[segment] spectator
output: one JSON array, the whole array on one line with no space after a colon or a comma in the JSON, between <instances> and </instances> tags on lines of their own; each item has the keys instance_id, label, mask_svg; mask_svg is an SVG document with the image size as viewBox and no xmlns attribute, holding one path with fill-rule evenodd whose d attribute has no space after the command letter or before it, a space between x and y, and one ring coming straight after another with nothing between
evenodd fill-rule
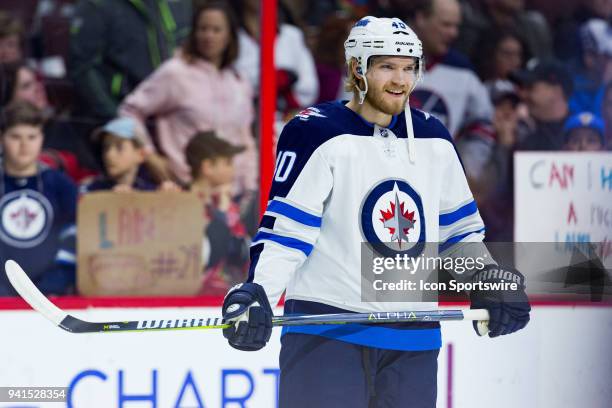
<instances>
[{"instance_id":1,"label":"spectator","mask_svg":"<svg viewBox=\"0 0 612 408\"><path fill-rule=\"evenodd\" d=\"M3 154L0 166L0 264L12 258L23 266L32 280L43 293L61 295L72 290L75 280L75 241L76 187L64 174L46 167L38 162L43 140L42 124L44 119L40 111L28 102L14 102L4 109L2 117L2 133L0 138ZM16 295L4 274L0 274L0 296Z\"/></svg>"},{"instance_id":2,"label":"spectator","mask_svg":"<svg viewBox=\"0 0 612 408\"><path fill-rule=\"evenodd\" d=\"M600 117L596 116L590 112L583 112L569 117L564 126L565 150L574 151L603 151L605 146L604 139L604 122Z\"/></svg>"},{"instance_id":3,"label":"spectator","mask_svg":"<svg viewBox=\"0 0 612 408\"><path fill-rule=\"evenodd\" d=\"M297 26L281 23L278 27L275 46L275 58L277 90L278 99L277 110L286 115L299 108L308 106L314 103L317 97L319 89L316 70L313 58L306 45L302 31ZM260 65L259 56L260 52L259 41L260 28L259 15L260 0L236 0L236 9L241 27L239 31L239 54L235 66L239 73L250 82L257 91L259 87Z\"/></svg>"},{"instance_id":4,"label":"spectator","mask_svg":"<svg viewBox=\"0 0 612 408\"><path fill-rule=\"evenodd\" d=\"M348 18L332 15L325 22L321 28L316 48L314 53L315 57L318 80L320 85L317 103L339 99L350 99L352 95L344 91L344 84L346 77L346 69L344 51L344 41L348 36L348 34L354 21Z\"/></svg>"},{"instance_id":5,"label":"spectator","mask_svg":"<svg viewBox=\"0 0 612 408\"><path fill-rule=\"evenodd\" d=\"M512 158L516 145L520 106L521 101L513 84L507 81L497 80L489 84L489 93L495 109L493 126L483 126L477 131L473 131L459 136L456 142L457 150L462 160L467 178L481 214L487 224L487 240L512 242L513 219Z\"/></svg>"},{"instance_id":6,"label":"spectator","mask_svg":"<svg viewBox=\"0 0 612 408\"><path fill-rule=\"evenodd\" d=\"M530 118L519 126L518 137L520 150L561 150L563 146L563 126L569 114L568 100L573 88L571 76L561 62L554 60L537 61L526 70L516 74L514 79L520 82L526 93L526 101Z\"/></svg>"},{"instance_id":7,"label":"spectator","mask_svg":"<svg viewBox=\"0 0 612 408\"><path fill-rule=\"evenodd\" d=\"M571 111L575 113L589 111L600 116L605 83L612 80L612 27L607 21L599 19L593 19L584 24L580 29L582 56L574 76L574 91L569 102Z\"/></svg>"},{"instance_id":8,"label":"spectator","mask_svg":"<svg viewBox=\"0 0 612 408\"><path fill-rule=\"evenodd\" d=\"M475 60L482 52L483 45L489 40L489 34L506 29L512 29L521 34L524 42L527 46L526 52L537 58L552 57L552 42L550 30L548 24L543 15L536 11L526 11L524 8L525 0L485 0L481 2L463 1L462 3L463 23L456 43L457 49L467 55L471 60Z\"/></svg>"},{"instance_id":9,"label":"spectator","mask_svg":"<svg viewBox=\"0 0 612 408\"><path fill-rule=\"evenodd\" d=\"M105 170L105 175L97 178L82 186L81 191L84 193L101 190L110 190L124 192L135 190L149 191L156 190L158 186L162 189L172 189L172 183L164 179L163 170L158 169L156 161L148 161L144 143L144 131L133 118L119 118L113 120L94 132L93 137L102 144L103 159Z\"/></svg>"},{"instance_id":10,"label":"spectator","mask_svg":"<svg viewBox=\"0 0 612 408\"><path fill-rule=\"evenodd\" d=\"M78 95L82 102L79 106L78 114L94 118L101 122L109 120L116 116L118 106L121 100L166 59L172 56L175 45L186 36L191 12L191 0L130 1L120 0L80 0L77 4L71 26L70 56L68 70Z\"/></svg>"},{"instance_id":11,"label":"spectator","mask_svg":"<svg viewBox=\"0 0 612 408\"><path fill-rule=\"evenodd\" d=\"M602 103L602 114L605 125L605 139L606 145L608 150L612 150L612 81L609 81L605 87L604 91L604 95Z\"/></svg>"},{"instance_id":12,"label":"spectator","mask_svg":"<svg viewBox=\"0 0 612 408\"><path fill-rule=\"evenodd\" d=\"M0 99L0 106L4 106L15 100L27 101L43 112L43 116L50 116L52 112L48 99L44 84L38 73L24 63L20 62L6 64L0 65L0 78L2 83Z\"/></svg>"},{"instance_id":13,"label":"spectator","mask_svg":"<svg viewBox=\"0 0 612 408\"><path fill-rule=\"evenodd\" d=\"M495 113L492 127L483 127L479 131L460 135L456 142L456 146L462 160L467 179L477 201L481 198L485 200L495 190L500 190L500 184L508 185L509 179L510 162L515 145L519 115L518 107L520 102L520 98L513 84L508 81L498 80L490 84L490 96L494 105Z\"/></svg>"},{"instance_id":14,"label":"spectator","mask_svg":"<svg viewBox=\"0 0 612 408\"><path fill-rule=\"evenodd\" d=\"M44 150L42 158L50 166L52 162L48 160L48 154L61 157L75 163L71 166L61 165L69 176L75 181L92 174L98 166L90 144L87 140L86 135L81 133L70 121L57 115L54 108L49 103L43 81L37 73L24 63L0 65L0 70L2 81L0 88L3 91L0 98L0 107L16 101L27 101L40 110L45 118L43 130L44 134Z\"/></svg>"},{"instance_id":15,"label":"spectator","mask_svg":"<svg viewBox=\"0 0 612 408\"><path fill-rule=\"evenodd\" d=\"M555 34L554 43L555 55L562 60L574 63L579 61L581 52L581 42L580 27L592 19L600 19L608 21L612 16L612 2L608 0L582 0L578 2L578 6L572 15L560 21L555 24Z\"/></svg>"},{"instance_id":16,"label":"spectator","mask_svg":"<svg viewBox=\"0 0 612 408\"><path fill-rule=\"evenodd\" d=\"M257 166L256 149L251 129L253 119L252 90L247 81L240 78L232 67L237 54L237 24L230 9L223 3L208 3L195 13L192 32L180 53L165 63L131 93L120 107L120 115L133 117L143 124L147 118L152 117L156 120L157 134L162 153L168 158L171 171L183 184L189 184L191 177L184 153L185 146L196 131L214 129L221 138L246 147L245 152L235 157L237 169L236 192L254 191L257 187ZM152 143L149 139L146 144L153 150Z\"/></svg>"},{"instance_id":17,"label":"spectator","mask_svg":"<svg viewBox=\"0 0 612 408\"><path fill-rule=\"evenodd\" d=\"M511 72L521 69L529 58L525 54L525 46L520 36L515 32L511 30L501 30L490 34L490 41L485 43L480 53L475 62L479 76L486 84L499 80L508 80Z\"/></svg>"},{"instance_id":18,"label":"spectator","mask_svg":"<svg viewBox=\"0 0 612 408\"><path fill-rule=\"evenodd\" d=\"M493 110L485 88L473 71L470 63L461 55L451 49L451 45L456 37L461 20L460 8L457 0L426 0L418 2L413 18L412 25L422 42L427 63L427 69L421 82L411 96L411 104L433 114L443 122L454 138L465 125L476 126L492 119Z\"/></svg>"},{"instance_id":19,"label":"spectator","mask_svg":"<svg viewBox=\"0 0 612 408\"><path fill-rule=\"evenodd\" d=\"M204 212L207 222L204 244L205 273L203 287L203 293L211 295L221 295L236 283L244 279L247 265L249 260L249 241L244 224L241 220L240 208L237 203L232 200L231 189L234 176L233 157L243 151L245 147L232 145L216 136L212 131L197 133L189 142L185 150L185 154L192 173L193 181L190 188L201 200L204 206Z\"/></svg>"},{"instance_id":20,"label":"spectator","mask_svg":"<svg viewBox=\"0 0 612 408\"><path fill-rule=\"evenodd\" d=\"M22 42L23 28L19 20L16 19L9 14L3 11L0 11L0 64L15 63L24 59L24 54L22 48Z\"/></svg>"}]
</instances>

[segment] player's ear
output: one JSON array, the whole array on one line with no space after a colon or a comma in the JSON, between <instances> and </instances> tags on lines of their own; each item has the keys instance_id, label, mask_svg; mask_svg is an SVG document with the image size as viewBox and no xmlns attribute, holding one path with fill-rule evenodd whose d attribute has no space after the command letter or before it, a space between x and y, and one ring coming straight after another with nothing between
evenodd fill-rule
<instances>
[{"instance_id":1,"label":"player's ear","mask_svg":"<svg viewBox=\"0 0 612 408\"><path fill-rule=\"evenodd\" d=\"M354 76L359 79L363 77L363 75L362 70L360 65L356 59L353 59L351 62L351 69L353 73Z\"/></svg>"}]
</instances>

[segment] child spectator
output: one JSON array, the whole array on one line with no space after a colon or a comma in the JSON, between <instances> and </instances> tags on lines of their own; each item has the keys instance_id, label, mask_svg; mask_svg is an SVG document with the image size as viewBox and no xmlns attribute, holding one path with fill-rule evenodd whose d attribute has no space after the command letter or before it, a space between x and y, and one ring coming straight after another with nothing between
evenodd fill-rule
<instances>
[{"instance_id":1,"label":"child spectator","mask_svg":"<svg viewBox=\"0 0 612 408\"><path fill-rule=\"evenodd\" d=\"M43 130L44 140L42 160L52 167L60 167L76 182L94 173L98 166L88 138L88 132L79 131L80 128L64 116L58 114L56 110L49 102L42 78L29 66L23 62L0 65L0 107L18 101L25 101L30 103L41 111L45 119Z\"/></svg>"},{"instance_id":2,"label":"child spectator","mask_svg":"<svg viewBox=\"0 0 612 408\"><path fill-rule=\"evenodd\" d=\"M201 200L204 205L204 215L208 222L205 235L204 246L204 254L205 274L202 292L211 295L221 295L236 283L244 279L249 258L249 239L241 219L240 208L232 199L231 188L234 177L233 156L243 151L245 147L232 145L217 137L213 132L198 132L188 143L185 153L193 178L191 189Z\"/></svg>"},{"instance_id":3,"label":"child spectator","mask_svg":"<svg viewBox=\"0 0 612 408\"><path fill-rule=\"evenodd\" d=\"M571 116L566 122L564 128L565 150L574 151L600 151L604 150L604 123L602 119L589 112L584 112Z\"/></svg>"},{"instance_id":4,"label":"child spectator","mask_svg":"<svg viewBox=\"0 0 612 408\"><path fill-rule=\"evenodd\" d=\"M113 120L94 132L93 138L102 144L103 160L106 174L82 186L81 191L85 193L100 190L110 190L124 192L135 190L152 191L158 188L172 190L175 185L167 180L155 161L150 161L145 148L143 131L135 120L131 118L119 118Z\"/></svg>"},{"instance_id":5,"label":"child spectator","mask_svg":"<svg viewBox=\"0 0 612 408\"><path fill-rule=\"evenodd\" d=\"M2 266L6 260L13 259L22 265L36 285L43 293L61 295L72 290L75 280L75 219L77 188L63 173L48 168L38 162L43 142L43 116L37 108L26 102L16 102L6 107L2 114L2 132L0 138L3 154L0 166L0 262ZM10 296L15 294L5 275L0 273L0 296Z\"/></svg>"}]
</instances>

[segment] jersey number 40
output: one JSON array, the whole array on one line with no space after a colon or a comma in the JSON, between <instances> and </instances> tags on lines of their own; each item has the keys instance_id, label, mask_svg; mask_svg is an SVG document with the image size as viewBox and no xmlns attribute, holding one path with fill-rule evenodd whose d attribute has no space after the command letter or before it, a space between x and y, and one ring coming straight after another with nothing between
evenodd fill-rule
<instances>
[{"instance_id":1,"label":"jersey number 40","mask_svg":"<svg viewBox=\"0 0 612 408\"><path fill-rule=\"evenodd\" d=\"M283 182L287 180L295 162L296 158L296 153L292 151L279 151L279 153L276 162L274 177L274 181Z\"/></svg>"}]
</instances>

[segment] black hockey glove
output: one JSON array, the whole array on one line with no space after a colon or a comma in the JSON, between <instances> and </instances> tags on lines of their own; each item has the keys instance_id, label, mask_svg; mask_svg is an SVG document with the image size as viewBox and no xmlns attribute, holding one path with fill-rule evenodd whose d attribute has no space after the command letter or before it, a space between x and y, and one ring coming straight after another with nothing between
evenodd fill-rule
<instances>
[{"instance_id":1,"label":"black hockey glove","mask_svg":"<svg viewBox=\"0 0 612 408\"><path fill-rule=\"evenodd\" d=\"M471 309L488 309L491 318L488 323L489 337L495 337L512 333L524 328L530 320L530 312L531 308L525 290L525 283L523 275L516 270L494 265L489 265L484 269L473 276L473 283L491 284L508 283L516 282L518 286L517 290L507 289L476 289L470 292ZM479 334L477 322L473 322L474 329Z\"/></svg>"},{"instance_id":2,"label":"black hockey glove","mask_svg":"<svg viewBox=\"0 0 612 408\"><path fill-rule=\"evenodd\" d=\"M255 283L244 283L235 286L228 292L224 300L222 311L222 315L225 320L235 323L232 326L223 330L224 337L228 339L229 344L234 348L245 351L255 351L264 347L270 339L272 331L272 319L273 313L263 287Z\"/></svg>"}]
</instances>

